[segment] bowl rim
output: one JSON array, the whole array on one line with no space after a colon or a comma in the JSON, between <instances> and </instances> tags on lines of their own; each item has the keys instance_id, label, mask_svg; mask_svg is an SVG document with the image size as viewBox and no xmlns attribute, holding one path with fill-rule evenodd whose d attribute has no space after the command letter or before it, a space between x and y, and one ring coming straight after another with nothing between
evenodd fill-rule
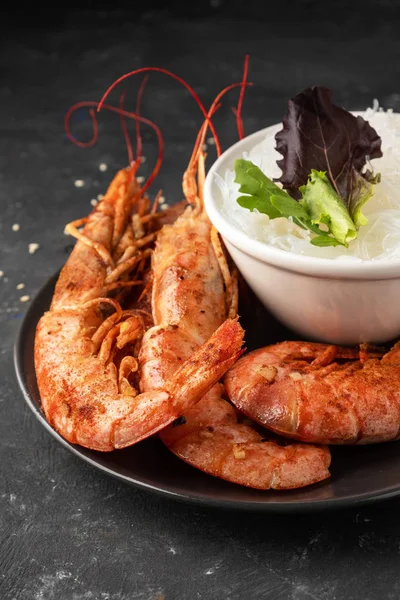
<instances>
[{"instance_id":1,"label":"bowl rim","mask_svg":"<svg viewBox=\"0 0 400 600\"><path fill-rule=\"evenodd\" d=\"M210 168L205 179L204 190L204 202L207 213L212 223L222 236L236 248L251 257L278 268L314 276L321 276L328 278L378 280L400 278L400 259L385 259L351 262L297 254L276 248L252 238L232 224L228 222L218 208L213 193L213 189L215 185L215 173L219 174L232 164L234 159L242 154L244 148L258 143L263 137L277 128L281 123L277 123L252 133L226 149ZM354 115L365 114L361 111L353 111ZM400 116L400 112L391 114Z\"/></svg>"}]
</instances>

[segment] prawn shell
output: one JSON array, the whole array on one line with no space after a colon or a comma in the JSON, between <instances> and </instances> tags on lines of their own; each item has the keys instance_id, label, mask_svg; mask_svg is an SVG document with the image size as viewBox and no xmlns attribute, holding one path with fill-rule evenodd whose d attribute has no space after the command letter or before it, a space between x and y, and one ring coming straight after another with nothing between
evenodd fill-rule
<instances>
[{"instance_id":1,"label":"prawn shell","mask_svg":"<svg viewBox=\"0 0 400 600\"><path fill-rule=\"evenodd\" d=\"M226 374L224 381L229 398L237 408L252 419L271 430L291 439L320 444L368 444L394 440L399 437L400 425L400 363L374 358L365 361L344 359L345 362L334 362L318 367L311 364L330 348L326 345L303 342L284 342L257 350L246 355ZM337 347L337 356L346 356L350 349Z\"/></svg>"}]
</instances>

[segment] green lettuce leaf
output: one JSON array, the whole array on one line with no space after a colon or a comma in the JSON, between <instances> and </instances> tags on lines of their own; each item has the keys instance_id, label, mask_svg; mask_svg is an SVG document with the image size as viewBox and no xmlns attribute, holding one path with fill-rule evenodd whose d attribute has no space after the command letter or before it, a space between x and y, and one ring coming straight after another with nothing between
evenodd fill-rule
<instances>
[{"instance_id":1,"label":"green lettuce leaf","mask_svg":"<svg viewBox=\"0 0 400 600\"><path fill-rule=\"evenodd\" d=\"M280 216L288 218L288 217L292 217L297 220L297 219L306 221L310 221L310 216L302 205L287 194L278 196L274 194L270 196L270 201L273 207L280 212Z\"/></svg>"},{"instance_id":2,"label":"green lettuce leaf","mask_svg":"<svg viewBox=\"0 0 400 600\"><path fill-rule=\"evenodd\" d=\"M349 199L349 212L357 230L362 226L367 225L368 220L363 213L362 209L366 202L373 196L375 184L380 182L380 173L374 176L370 173L365 174L363 175L354 170L352 176L351 196Z\"/></svg>"},{"instance_id":3,"label":"green lettuce leaf","mask_svg":"<svg viewBox=\"0 0 400 600\"><path fill-rule=\"evenodd\" d=\"M325 172L312 169L306 185L299 187L303 198L298 202L309 212L312 224L325 224L329 229L329 231L337 241L347 247L349 242L357 237L357 229L350 216L340 197L333 188Z\"/></svg>"},{"instance_id":4,"label":"green lettuce leaf","mask_svg":"<svg viewBox=\"0 0 400 600\"><path fill-rule=\"evenodd\" d=\"M271 195L278 196L288 196L288 194L282 190L267 177L262 172L262 171L251 162L243 159L239 159L235 161L235 173L236 175L235 182L240 184L239 192L249 195L239 197L237 201L239 205L252 211L255 209L262 213L266 214L272 219L280 217L281 213L272 204L270 200Z\"/></svg>"},{"instance_id":5,"label":"green lettuce leaf","mask_svg":"<svg viewBox=\"0 0 400 600\"><path fill-rule=\"evenodd\" d=\"M334 246L343 245L334 238L328 235L320 235L310 240L310 243L315 246L321 247Z\"/></svg>"},{"instance_id":6,"label":"green lettuce leaf","mask_svg":"<svg viewBox=\"0 0 400 600\"><path fill-rule=\"evenodd\" d=\"M237 199L239 205L252 211L256 210L267 215L272 219L283 217L287 218L291 217L295 223L303 228L308 229L317 236L310 241L314 246L330 246L345 245L357 235L356 229L349 215L340 198L332 187L324 172L312 171L307 185L302 187L303 199L299 202L295 200L280 188L250 161L239 159L235 161L235 182L240 184L239 190L243 195ZM324 225L328 230L321 229L319 225Z\"/></svg>"}]
</instances>

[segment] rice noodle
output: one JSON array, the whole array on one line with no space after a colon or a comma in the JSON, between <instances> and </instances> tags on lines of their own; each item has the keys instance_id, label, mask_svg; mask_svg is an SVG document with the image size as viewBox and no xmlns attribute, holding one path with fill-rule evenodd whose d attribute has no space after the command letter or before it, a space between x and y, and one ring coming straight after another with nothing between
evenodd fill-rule
<instances>
[{"instance_id":1,"label":"rice noodle","mask_svg":"<svg viewBox=\"0 0 400 600\"><path fill-rule=\"evenodd\" d=\"M289 219L281 218L270 220L267 215L250 211L238 205L237 201L239 185L234 182L235 174L233 170L227 170L223 177L216 174L216 182L221 192L221 211L229 222L250 237L285 251L324 258L359 261L400 258L400 115L389 110L385 112L380 109L376 99L372 107L360 114L376 129L382 140L383 157L373 160L370 165L375 173L380 172L383 180L376 185L374 196L363 206L363 212L368 219L368 224L359 229L357 238L349 244L348 250L342 246L332 247L316 247L309 243L313 233L299 227ZM278 125L269 130L264 140L253 147L249 152L243 153L242 158L250 160L272 179L280 176L281 172L275 161L282 157L276 152L274 135L282 126Z\"/></svg>"}]
</instances>

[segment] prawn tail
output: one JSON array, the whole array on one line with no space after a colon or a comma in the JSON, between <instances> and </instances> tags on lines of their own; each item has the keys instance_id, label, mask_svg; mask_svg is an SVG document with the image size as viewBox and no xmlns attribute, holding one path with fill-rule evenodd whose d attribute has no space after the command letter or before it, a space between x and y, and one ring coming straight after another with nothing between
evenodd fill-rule
<instances>
[{"instance_id":1,"label":"prawn tail","mask_svg":"<svg viewBox=\"0 0 400 600\"><path fill-rule=\"evenodd\" d=\"M215 332L208 341L199 348L174 374L166 384L166 388L172 391L175 406L179 416L208 392L245 351L242 347L243 343L244 331L240 325L237 318L226 320Z\"/></svg>"},{"instance_id":2,"label":"prawn tail","mask_svg":"<svg viewBox=\"0 0 400 600\"><path fill-rule=\"evenodd\" d=\"M284 448L285 454L283 460L277 461L278 463L275 468L271 480L271 488L276 490L291 489L295 489L323 481L331 476L329 470L331 459L331 455L328 447L310 445L297 443L288 446Z\"/></svg>"},{"instance_id":3,"label":"prawn tail","mask_svg":"<svg viewBox=\"0 0 400 600\"><path fill-rule=\"evenodd\" d=\"M132 411L114 424L111 443L116 448L122 448L132 445L170 425L175 419L180 417L186 409L193 405L198 401L212 388L243 352L242 348L244 332L237 319L227 319L216 331L206 343L201 346L197 352L180 367L162 389L143 393L132 399Z\"/></svg>"}]
</instances>

